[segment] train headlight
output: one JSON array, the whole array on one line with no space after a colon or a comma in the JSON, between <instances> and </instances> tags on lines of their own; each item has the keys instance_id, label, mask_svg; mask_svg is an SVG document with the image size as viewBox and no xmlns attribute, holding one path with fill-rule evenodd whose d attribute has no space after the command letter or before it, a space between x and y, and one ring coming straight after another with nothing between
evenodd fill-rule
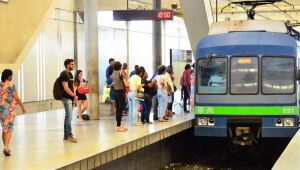
<instances>
[{"instance_id":1,"label":"train headlight","mask_svg":"<svg viewBox=\"0 0 300 170\"><path fill-rule=\"evenodd\" d=\"M284 124L283 122L284 126L289 127L294 126L294 119L292 118L284 118Z\"/></svg>"},{"instance_id":2,"label":"train headlight","mask_svg":"<svg viewBox=\"0 0 300 170\"><path fill-rule=\"evenodd\" d=\"M274 120L276 121L275 126L283 126L283 119L282 118L278 118Z\"/></svg>"},{"instance_id":3,"label":"train headlight","mask_svg":"<svg viewBox=\"0 0 300 170\"><path fill-rule=\"evenodd\" d=\"M208 126L214 126L215 124L215 119L213 118L208 118Z\"/></svg>"},{"instance_id":4,"label":"train headlight","mask_svg":"<svg viewBox=\"0 0 300 170\"><path fill-rule=\"evenodd\" d=\"M205 117L199 117L198 120L198 125L201 126L206 126L208 121L207 122L207 118Z\"/></svg>"}]
</instances>

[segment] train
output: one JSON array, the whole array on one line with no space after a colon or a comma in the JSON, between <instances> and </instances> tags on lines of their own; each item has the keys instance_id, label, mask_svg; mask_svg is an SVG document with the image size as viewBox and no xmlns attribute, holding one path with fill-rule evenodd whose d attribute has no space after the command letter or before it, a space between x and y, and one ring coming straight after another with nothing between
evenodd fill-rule
<instances>
[{"instance_id":1,"label":"train","mask_svg":"<svg viewBox=\"0 0 300 170\"><path fill-rule=\"evenodd\" d=\"M252 146L260 143L263 138L292 138L298 130L299 112L299 107L298 82L299 78L298 59L298 49L299 33L282 21L266 20L244 20L242 21L228 21L213 23L210 28L208 35L199 41L195 52L196 74L195 81L194 109L195 119L194 132L195 136L227 138L233 145L242 146Z\"/></svg>"}]
</instances>

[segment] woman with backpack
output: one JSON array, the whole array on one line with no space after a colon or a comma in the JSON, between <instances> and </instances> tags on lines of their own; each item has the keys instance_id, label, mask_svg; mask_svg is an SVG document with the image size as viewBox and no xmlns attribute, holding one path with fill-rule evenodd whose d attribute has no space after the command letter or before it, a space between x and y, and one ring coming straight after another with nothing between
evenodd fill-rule
<instances>
[{"instance_id":1,"label":"woman with backpack","mask_svg":"<svg viewBox=\"0 0 300 170\"><path fill-rule=\"evenodd\" d=\"M149 117L152 105L152 98L155 94L156 95L157 90L156 85L155 83L147 80L148 76L148 75L144 67L140 67L140 68L142 72L142 84L144 84L143 89L144 87L144 101L141 101L141 103L143 107L141 119L141 121L144 125L145 123L149 124L153 124L153 122L150 122Z\"/></svg>"}]
</instances>

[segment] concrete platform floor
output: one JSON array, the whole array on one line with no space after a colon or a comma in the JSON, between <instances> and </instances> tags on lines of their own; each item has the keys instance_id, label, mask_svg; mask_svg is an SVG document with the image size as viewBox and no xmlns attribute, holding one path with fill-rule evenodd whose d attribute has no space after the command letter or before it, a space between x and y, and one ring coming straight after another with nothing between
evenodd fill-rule
<instances>
[{"instance_id":1,"label":"concrete platform floor","mask_svg":"<svg viewBox=\"0 0 300 170\"><path fill-rule=\"evenodd\" d=\"M300 170L300 160L299 162L300 154L300 132L298 129L298 131L292 139L284 151L276 162L272 169L273 170Z\"/></svg>"},{"instance_id":2,"label":"concrete platform floor","mask_svg":"<svg viewBox=\"0 0 300 170\"><path fill-rule=\"evenodd\" d=\"M57 169L77 162L91 157L108 150L157 132L177 125L187 121L191 121L194 117L193 113L174 116L168 122L156 123L152 125L136 126L129 126L129 117L124 117L123 120L124 125L129 129L128 132L116 132L116 122L114 117L102 118L98 121L94 120L82 122L78 122L77 118L73 114L72 126L74 136L78 138L79 142L77 143L71 143L63 140L64 110L53 110L51 111L43 112L26 115L17 116L10 146L12 156L6 158L1 152L0 156L0 169L8 170L27 169ZM1 145L1 151L3 150L3 145ZM89 168L80 168L84 170Z\"/></svg>"}]
</instances>

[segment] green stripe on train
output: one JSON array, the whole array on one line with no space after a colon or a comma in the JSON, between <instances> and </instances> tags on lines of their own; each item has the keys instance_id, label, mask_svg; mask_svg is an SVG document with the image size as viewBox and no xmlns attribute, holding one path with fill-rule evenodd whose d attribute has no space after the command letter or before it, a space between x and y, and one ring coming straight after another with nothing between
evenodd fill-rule
<instances>
[{"instance_id":1,"label":"green stripe on train","mask_svg":"<svg viewBox=\"0 0 300 170\"><path fill-rule=\"evenodd\" d=\"M298 114L298 110L297 106L195 106L194 109L194 113L197 114L205 114L234 115L296 115Z\"/></svg>"}]
</instances>

